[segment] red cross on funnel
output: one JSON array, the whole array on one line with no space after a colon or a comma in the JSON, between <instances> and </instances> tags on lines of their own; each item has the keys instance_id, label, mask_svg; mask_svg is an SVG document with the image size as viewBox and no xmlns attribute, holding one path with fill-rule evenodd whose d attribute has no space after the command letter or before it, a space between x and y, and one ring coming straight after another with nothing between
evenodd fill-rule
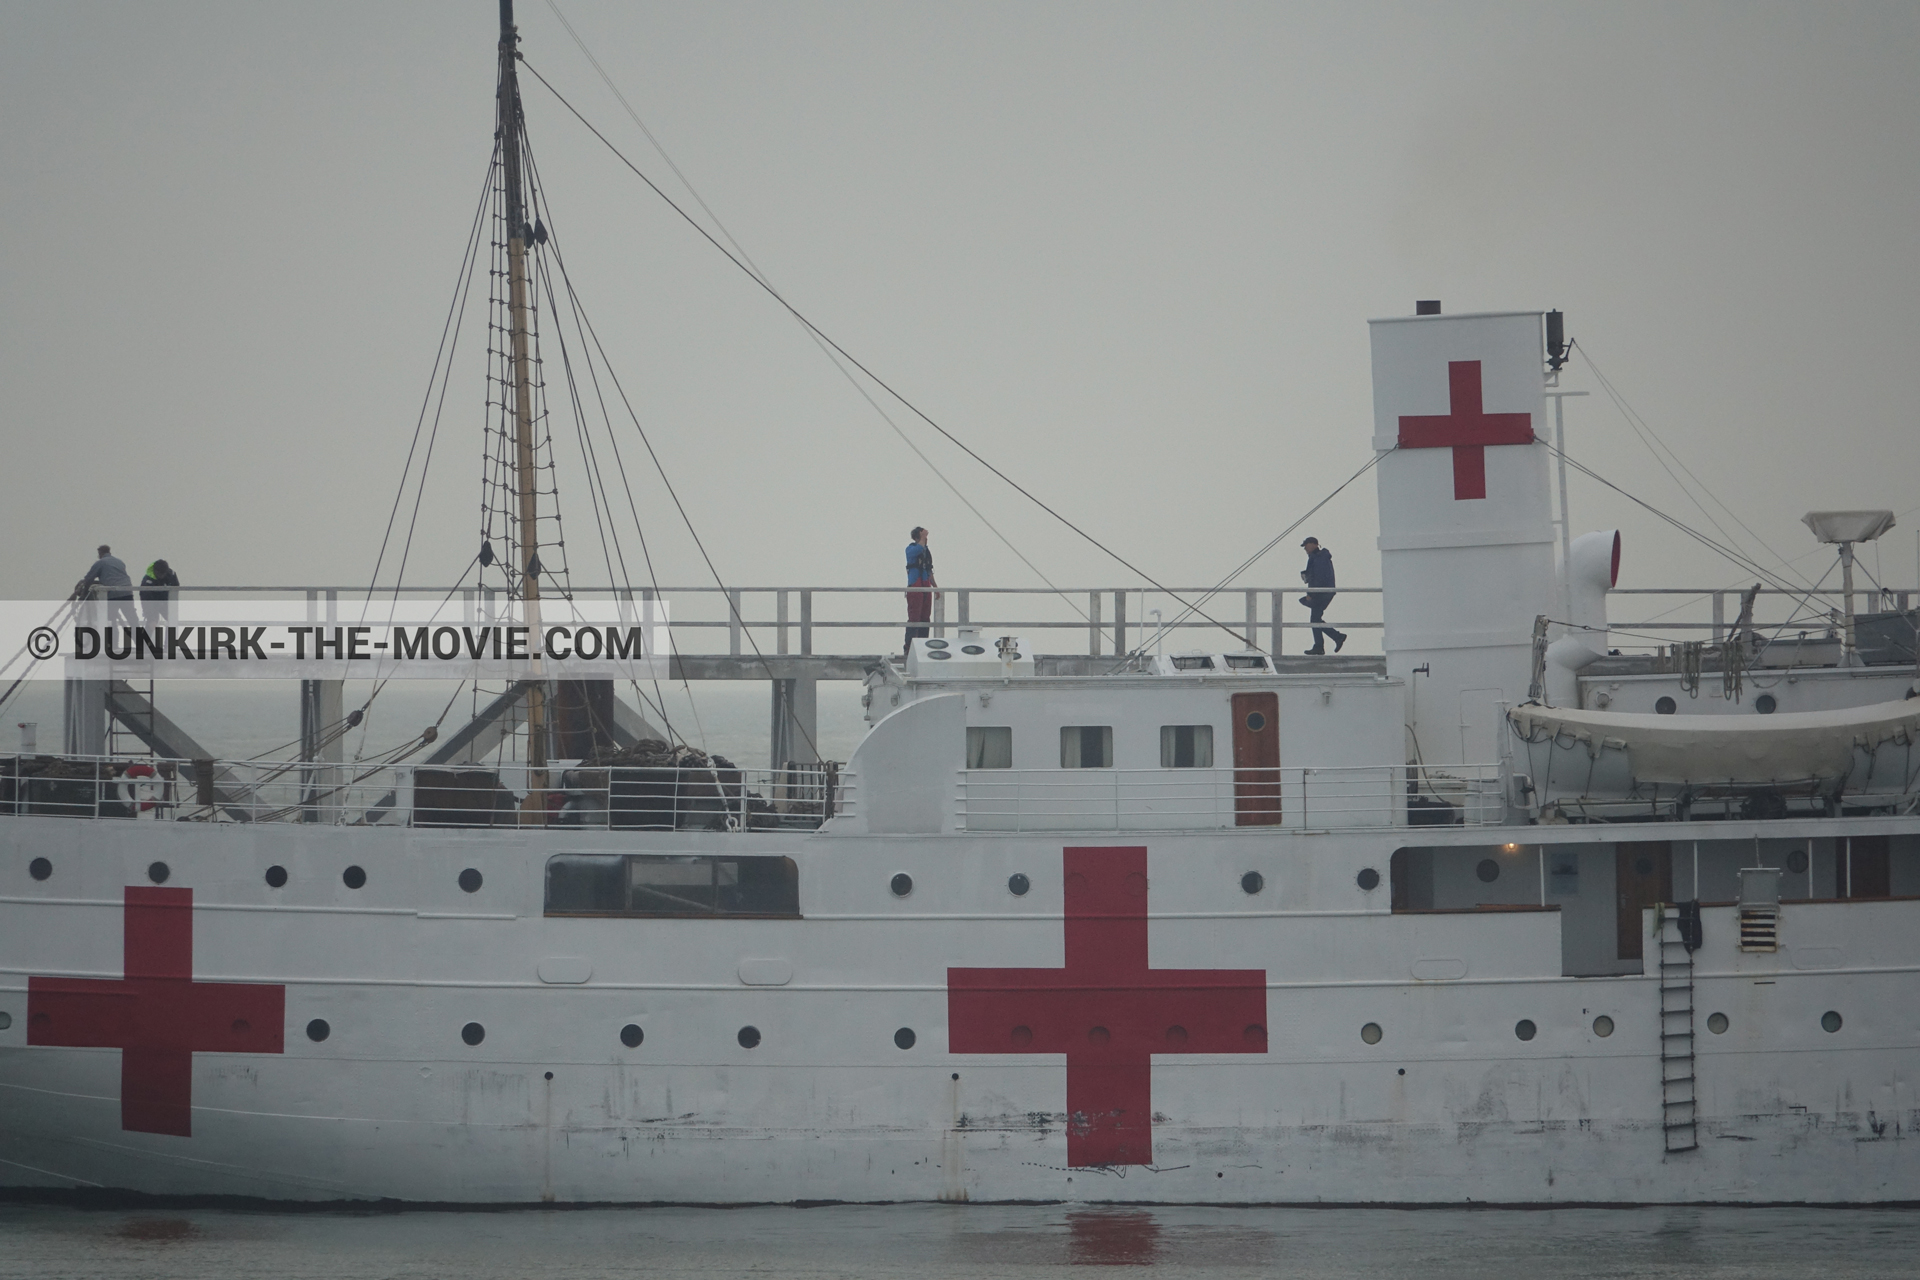
<instances>
[{"instance_id":1,"label":"red cross on funnel","mask_svg":"<svg viewBox=\"0 0 1920 1280\"><path fill-rule=\"evenodd\" d=\"M1265 970L1149 969L1145 847L1065 849L1065 967L1057 969L949 968L949 1051L964 1053L1065 1054L1067 1070L1068 1164L1074 1167L1152 1163L1151 1059L1157 1054L1264 1053L1267 1047Z\"/></svg>"},{"instance_id":2,"label":"red cross on funnel","mask_svg":"<svg viewBox=\"0 0 1920 1280\"><path fill-rule=\"evenodd\" d=\"M1480 361L1453 361L1448 364L1450 407L1449 415L1406 415L1399 418L1399 448L1452 447L1455 500L1486 498L1484 446L1528 444L1535 440L1530 413L1485 414L1482 408L1482 374Z\"/></svg>"},{"instance_id":3,"label":"red cross on funnel","mask_svg":"<svg viewBox=\"0 0 1920 1280\"><path fill-rule=\"evenodd\" d=\"M283 1053L285 987L281 985L193 982L192 889L127 887L124 893L124 980L30 977L27 1044L37 1046L120 1048L121 1055L121 1128L132 1131L191 1137L191 1077L193 1052Z\"/></svg>"}]
</instances>

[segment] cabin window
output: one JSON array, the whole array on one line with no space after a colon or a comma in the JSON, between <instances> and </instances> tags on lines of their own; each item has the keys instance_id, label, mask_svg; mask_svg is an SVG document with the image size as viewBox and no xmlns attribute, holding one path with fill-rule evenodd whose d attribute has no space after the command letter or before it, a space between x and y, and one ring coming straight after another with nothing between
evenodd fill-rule
<instances>
[{"instance_id":1,"label":"cabin window","mask_svg":"<svg viewBox=\"0 0 1920 1280\"><path fill-rule=\"evenodd\" d=\"M1213 727L1209 725L1168 725L1160 728L1160 763L1162 768L1213 768Z\"/></svg>"},{"instance_id":2,"label":"cabin window","mask_svg":"<svg viewBox=\"0 0 1920 1280\"><path fill-rule=\"evenodd\" d=\"M1214 664L1211 656L1199 655L1176 655L1171 659L1174 669L1178 671L1197 670L1214 670Z\"/></svg>"},{"instance_id":3,"label":"cabin window","mask_svg":"<svg viewBox=\"0 0 1920 1280\"><path fill-rule=\"evenodd\" d=\"M1239 655L1229 654L1224 657L1229 670L1269 670L1266 658L1260 655Z\"/></svg>"},{"instance_id":4,"label":"cabin window","mask_svg":"<svg viewBox=\"0 0 1920 1280\"><path fill-rule=\"evenodd\" d=\"M982 726L966 728L966 768L971 769L1012 769L1011 727Z\"/></svg>"},{"instance_id":5,"label":"cabin window","mask_svg":"<svg viewBox=\"0 0 1920 1280\"><path fill-rule=\"evenodd\" d=\"M567 854L547 860L544 914L551 916L700 917L798 917L797 866L791 858L767 856L601 855Z\"/></svg>"},{"instance_id":6,"label":"cabin window","mask_svg":"<svg viewBox=\"0 0 1920 1280\"><path fill-rule=\"evenodd\" d=\"M1062 769L1087 768L1112 768L1112 726L1062 726L1061 731L1061 765Z\"/></svg>"}]
</instances>

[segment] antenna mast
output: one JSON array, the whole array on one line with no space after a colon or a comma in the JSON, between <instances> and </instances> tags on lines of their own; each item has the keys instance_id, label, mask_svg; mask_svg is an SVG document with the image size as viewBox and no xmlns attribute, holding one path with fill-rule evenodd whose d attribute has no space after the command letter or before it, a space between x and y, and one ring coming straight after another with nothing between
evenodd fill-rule
<instances>
[{"instance_id":1,"label":"antenna mast","mask_svg":"<svg viewBox=\"0 0 1920 1280\"><path fill-rule=\"evenodd\" d=\"M514 480L518 524L517 551L523 562L516 566L530 636L540 636L537 488L527 269L528 242L532 234L527 212L522 163L522 113L517 77L517 38L512 0L500 0L499 81L497 104L497 128L501 149L506 210L511 357L513 368L515 425ZM526 695L529 807L544 819L548 761L546 687L536 660L536 677Z\"/></svg>"}]
</instances>

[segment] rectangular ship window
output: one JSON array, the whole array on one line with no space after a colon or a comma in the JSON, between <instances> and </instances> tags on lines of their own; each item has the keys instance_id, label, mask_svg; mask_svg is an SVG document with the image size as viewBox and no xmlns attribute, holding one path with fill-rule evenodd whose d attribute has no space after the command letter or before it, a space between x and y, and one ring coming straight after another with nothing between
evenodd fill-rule
<instances>
[{"instance_id":1,"label":"rectangular ship window","mask_svg":"<svg viewBox=\"0 0 1920 1280\"><path fill-rule=\"evenodd\" d=\"M1162 768L1213 768L1213 727L1209 725L1161 726L1160 735L1160 763Z\"/></svg>"},{"instance_id":2,"label":"rectangular ship window","mask_svg":"<svg viewBox=\"0 0 1920 1280\"><path fill-rule=\"evenodd\" d=\"M966 731L966 768L971 769L1012 769L1011 727L968 727Z\"/></svg>"},{"instance_id":3,"label":"rectangular ship window","mask_svg":"<svg viewBox=\"0 0 1920 1280\"><path fill-rule=\"evenodd\" d=\"M556 855L546 863L545 914L549 916L698 917L798 918L797 866L791 858L765 856L632 855Z\"/></svg>"},{"instance_id":4,"label":"rectangular ship window","mask_svg":"<svg viewBox=\"0 0 1920 1280\"><path fill-rule=\"evenodd\" d=\"M1085 768L1112 768L1112 728L1108 726L1063 726L1061 730L1061 765L1062 769Z\"/></svg>"}]
</instances>

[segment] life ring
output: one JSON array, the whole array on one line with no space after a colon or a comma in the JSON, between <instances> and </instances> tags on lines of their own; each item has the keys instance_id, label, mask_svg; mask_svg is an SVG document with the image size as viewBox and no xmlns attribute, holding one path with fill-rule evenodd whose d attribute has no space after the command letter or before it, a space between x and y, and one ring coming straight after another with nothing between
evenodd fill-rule
<instances>
[{"instance_id":1,"label":"life ring","mask_svg":"<svg viewBox=\"0 0 1920 1280\"><path fill-rule=\"evenodd\" d=\"M159 785L156 772L151 764L137 763L127 766L120 785L121 799L142 813L153 810L157 805Z\"/></svg>"}]
</instances>

